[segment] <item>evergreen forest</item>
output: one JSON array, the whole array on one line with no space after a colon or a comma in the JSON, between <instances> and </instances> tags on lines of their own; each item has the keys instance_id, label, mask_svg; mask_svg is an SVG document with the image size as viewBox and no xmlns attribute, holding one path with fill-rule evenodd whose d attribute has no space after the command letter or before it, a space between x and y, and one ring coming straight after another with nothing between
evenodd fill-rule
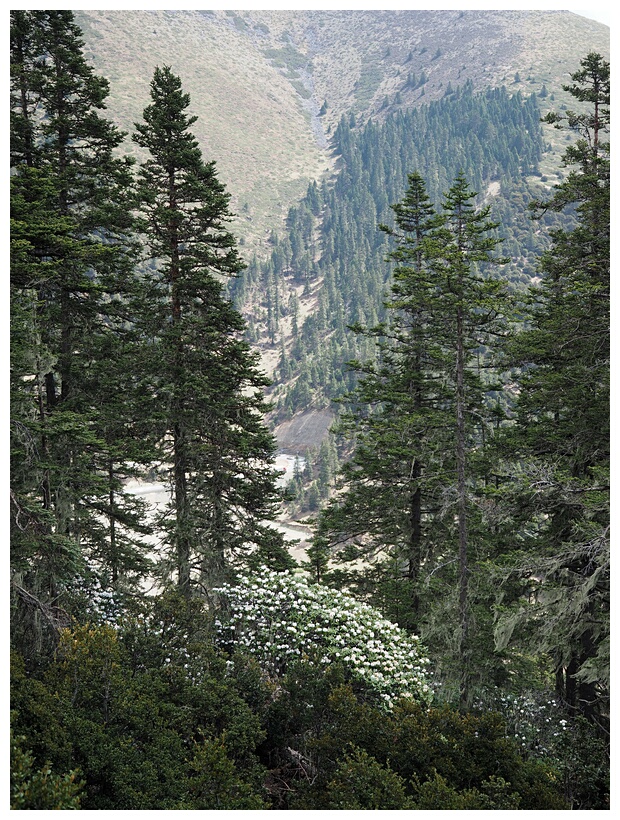
<instances>
[{"instance_id":1,"label":"evergreen forest","mask_svg":"<svg viewBox=\"0 0 620 820\"><path fill-rule=\"evenodd\" d=\"M346 331L351 323L374 324L387 316L382 298L389 285L391 271L385 261L390 249L389 240L376 226L394 221L390 206L402 198L412 168L424 177L430 196L435 203L462 172L475 191L502 190L501 206L493 210L500 224L494 232L503 238L502 252L511 258L502 275L517 286L529 284L536 271L536 260L546 247L546 238L531 221L527 207L539 192L537 165L544 146L536 94L523 99L520 92L511 97L505 88L489 90L486 94L475 94L470 82L428 106L390 115L384 123L370 122L356 129L354 116L341 121L332 139L340 169L334 183L312 184L305 198L288 213L286 235L273 237L274 248L267 264L252 260L244 278L235 281L230 291L241 311L247 299L255 306L248 316L250 338L280 344L281 351L276 380L280 386L277 404L280 419L312 404L328 403L353 386L355 379L341 364L356 357L372 357L372 345ZM303 322L299 317L303 297L313 297L318 306ZM282 326L288 320L292 332L288 340Z\"/></svg>"},{"instance_id":2,"label":"evergreen forest","mask_svg":"<svg viewBox=\"0 0 620 820\"><path fill-rule=\"evenodd\" d=\"M193 134L192 100L170 65L155 67L141 118L127 135L111 122L108 79L94 73L72 11L11 11L11 276L10 441L11 809L49 810L382 810L609 810L610 690L609 412L610 68L599 53L586 53L563 89L574 101L543 117L566 137L558 185L547 186L539 165L546 148L537 94L448 85L442 99L368 120L351 112L330 135L336 173L312 184L270 237L268 254L243 258L225 183ZM330 408L333 430L284 487L275 468L274 425L303 411ZM295 560L276 521L285 507L306 515L314 535L303 559ZM151 507L135 486L166 486L168 503ZM273 381L262 373L259 349L278 357Z\"/></svg>"}]
</instances>

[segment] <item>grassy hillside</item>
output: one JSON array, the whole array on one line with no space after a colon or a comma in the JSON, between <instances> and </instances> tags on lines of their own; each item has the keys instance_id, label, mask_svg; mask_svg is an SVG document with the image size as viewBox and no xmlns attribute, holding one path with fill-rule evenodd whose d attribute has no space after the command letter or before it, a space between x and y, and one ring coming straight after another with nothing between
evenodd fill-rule
<instances>
[{"instance_id":1,"label":"grassy hillside","mask_svg":"<svg viewBox=\"0 0 620 820\"><path fill-rule=\"evenodd\" d=\"M194 11L175 12L155 11L89 11L77 13L77 22L83 29L86 42L86 57L111 83L110 114L128 132L148 103L149 85L155 66L167 64L182 78L184 88L192 97L191 111L199 117L193 129L207 159L216 159L219 175L233 196L233 207L239 216L236 232L257 249L272 226L280 223L291 202L304 193L309 179L320 177L328 166L328 157L316 145L298 94L290 83L272 66L252 40L233 27L216 24L207 14Z\"/></svg>"},{"instance_id":2,"label":"grassy hillside","mask_svg":"<svg viewBox=\"0 0 620 820\"><path fill-rule=\"evenodd\" d=\"M87 57L111 83L110 115L129 132L148 100L148 85L156 65L168 64L179 74L192 97L192 110L199 118L194 128L206 157L216 159L220 175L231 193L238 218L235 230L250 251L266 256L265 238L272 228L278 230L291 205L305 193L309 182L334 169L328 142L342 114L353 111L362 121L369 117L383 118L400 106L407 108L442 98L448 89L471 79L476 90L499 85L527 93L547 87L555 105L563 101L561 85L589 49L609 55L609 29L570 12L528 11L96 11L76 11L77 22L84 30Z\"/></svg>"},{"instance_id":3,"label":"grassy hillside","mask_svg":"<svg viewBox=\"0 0 620 820\"><path fill-rule=\"evenodd\" d=\"M504 86L509 96L536 94L540 114L575 102L562 88L585 54L593 50L609 55L609 28L569 12L552 11L116 11L78 11L75 16L84 33L87 59L111 82L110 114L122 128L130 132L148 101L149 84L155 66L166 64L180 75L198 119L193 128L206 158L216 160L220 177L232 195L232 206L237 214L233 227L250 268L236 289L236 299L250 323L250 336L261 353L263 369L276 380L275 395L287 400L288 413L305 404L319 408L344 377L343 362L355 353L343 325L357 316L353 303L364 304L368 317L380 310L385 247L376 247L370 256L360 243L338 248L339 261L330 261L324 250L338 244L320 215L291 263L290 254L305 232L299 218L309 218L308 185L316 180L332 189L334 178L347 164L337 153L336 131L343 116L354 118L353 141L370 120L382 126L395 113L451 100L455 91L467 83L474 93ZM549 189L562 178L560 158L567 137L546 125L533 174L524 168L519 184L478 173L477 188L495 201L497 212L510 223L513 241L530 243L515 264L522 277L533 276L536 241L526 219L513 217L513 209L531 198L531 190ZM399 200L409 167L385 168L386 180L400 181L376 201L369 188L363 203L332 202L328 211L348 215L349 224L376 245L376 221L389 217L389 204ZM460 145L432 148L423 172L438 180L446 175L448 159ZM482 128L480 153L493 147ZM338 309L337 293L344 294L343 312ZM497 121L490 132L502 133L502 123ZM360 180L373 169L359 167ZM433 171L432 156L443 165ZM380 156L382 168L393 160ZM423 141L434 140L432 129ZM128 140L128 150L138 152Z\"/></svg>"}]
</instances>

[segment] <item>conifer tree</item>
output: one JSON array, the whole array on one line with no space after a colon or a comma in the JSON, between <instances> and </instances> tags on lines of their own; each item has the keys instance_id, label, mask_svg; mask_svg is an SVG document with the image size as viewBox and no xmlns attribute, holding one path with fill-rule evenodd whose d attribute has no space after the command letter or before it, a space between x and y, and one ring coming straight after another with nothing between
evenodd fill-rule
<instances>
[{"instance_id":1,"label":"conifer tree","mask_svg":"<svg viewBox=\"0 0 620 820\"><path fill-rule=\"evenodd\" d=\"M29 11L12 13L11 159L12 163L12 302L18 335L25 342L14 350L15 378L13 431L19 431L19 441L13 451L15 576L41 604L57 597L71 578L106 565L108 536L102 537L102 520L123 516L123 496L117 476L112 476L114 490L110 486L110 466L126 459L116 445L112 461L104 427L113 397L115 422L120 422L118 397L109 381L105 387L93 377L104 341L109 351L108 368L116 361L113 341L120 338L126 318L126 295L131 286L134 258L128 191L131 183L130 162L115 155L124 135L100 114L108 93L107 81L95 75L83 56L81 33L69 11Z\"/></svg>"},{"instance_id":2,"label":"conifer tree","mask_svg":"<svg viewBox=\"0 0 620 820\"><path fill-rule=\"evenodd\" d=\"M35 115L38 98L32 83L32 76L37 57L40 57L40 26L35 23L35 12L19 11L11 12L10 39L10 66L11 76L10 95L11 109L10 113L11 133L11 165L21 162L31 168L35 161Z\"/></svg>"},{"instance_id":3,"label":"conifer tree","mask_svg":"<svg viewBox=\"0 0 620 820\"><path fill-rule=\"evenodd\" d=\"M360 374L358 388L346 398L347 410L341 414L339 432L356 438L356 448L351 459L342 467L340 482L346 489L344 496L336 498L322 516L318 536L321 540L329 531L331 544L346 543L345 554L351 558L361 555L372 557L388 547L399 571L408 582L400 595L409 595L409 603L400 603L401 614L410 611L409 627L419 628L419 576L423 559L431 553L428 511L437 504L435 495L437 465L430 454L437 426L432 420L444 391L436 377L436 350L429 342L429 285L422 252L422 239L439 223L419 174L410 174L408 190L403 201L393 207L399 231L383 228L397 239L398 247L390 256L396 262L391 300L386 304L393 312L390 323L367 328L358 323L352 329L376 342L380 354L379 363L353 361L350 366Z\"/></svg>"},{"instance_id":4,"label":"conifer tree","mask_svg":"<svg viewBox=\"0 0 620 820\"><path fill-rule=\"evenodd\" d=\"M510 306L505 284L498 279L482 276L479 266L485 263L501 263L507 260L492 257L494 250L501 240L490 234L499 224L489 220L490 207L476 208L474 194L461 173L444 197L441 227L424 244L433 275L439 285L441 297L434 319L437 336L450 358L449 378L453 389L456 469L456 515L458 524L459 602L459 622L460 698L462 705L467 705L470 696L471 666L469 580L472 571L470 565L469 500L474 472L472 468L472 452L484 442L485 410L484 393L492 391L493 385L481 377L475 366L480 349L494 342L506 332Z\"/></svg>"},{"instance_id":5,"label":"conifer tree","mask_svg":"<svg viewBox=\"0 0 620 820\"><path fill-rule=\"evenodd\" d=\"M551 230L552 248L541 258L541 285L531 288L527 312L529 327L515 337L508 350L507 361L516 369L515 423L505 436L510 468L506 490L516 520L526 525L527 536L511 577L538 578L537 606L520 609L531 626L536 646L550 652L554 660L557 693L573 708L596 720L606 720L609 674L609 373L610 204L609 125L610 83L609 65L596 53L587 55L565 89L584 105L579 112L551 113L546 121L573 130L577 138L563 154L569 173L548 201L536 201L532 206L537 217L548 211L571 211L577 220L575 228ZM499 626L505 643L520 618L512 616Z\"/></svg>"},{"instance_id":6,"label":"conifer tree","mask_svg":"<svg viewBox=\"0 0 620 820\"><path fill-rule=\"evenodd\" d=\"M409 188L402 202L394 206L397 230L384 229L396 239L397 247L389 256L396 262L387 323L368 329L354 325L353 330L377 340L379 363L351 363L361 376L357 389L346 399L350 409L343 416L342 431L356 438L352 459L342 468L343 494L336 497L321 518L316 544L345 544L344 556L390 557L379 569L397 590L399 577L408 580L391 605L408 626L425 631L430 628L432 597L423 581L458 560L460 638L457 642L462 694L466 700L469 681L469 553L467 528L471 505L469 497L479 478L471 454L483 444L488 423L485 396L495 385L479 374L478 355L493 334L504 330L508 301L503 285L491 277L484 280L477 265L493 261L492 252L499 240L488 234L498 225L488 219L489 208L477 209L464 177L460 175L445 197L443 214L437 215L427 195L423 179L417 173L409 175ZM446 549L453 542L456 558L447 558Z\"/></svg>"},{"instance_id":7,"label":"conifer tree","mask_svg":"<svg viewBox=\"0 0 620 820\"><path fill-rule=\"evenodd\" d=\"M158 428L162 462L169 465L173 495L171 509L163 519L178 584L185 593L197 582L207 591L224 577L235 560L257 548L269 563L288 562L279 533L263 522L271 516L278 498L271 461L275 445L261 418L267 408L261 392L268 380L256 368L256 357L243 339L244 322L224 293L222 278L237 275L243 268L232 233L225 227L230 218L229 195L217 177L214 162L204 162L195 138L189 130L195 119L186 113L191 100L169 67L157 68L151 84L151 104L144 110L144 121L136 125L135 141L151 155L141 166L138 191L142 230L147 240L151 262L144 277L142 297L136 308L137 324L143 337L146 362L144 384L153 401L153 426Z\"/></svg>"}]
</instances>

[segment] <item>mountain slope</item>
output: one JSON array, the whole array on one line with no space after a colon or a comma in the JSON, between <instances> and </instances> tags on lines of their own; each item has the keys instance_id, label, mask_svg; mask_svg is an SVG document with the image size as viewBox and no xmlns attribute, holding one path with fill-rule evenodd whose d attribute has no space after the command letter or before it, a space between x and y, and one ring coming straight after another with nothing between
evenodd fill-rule
<instances>
[{"instance_id":1,"label":"mountain slope","mask_svg":"<svg viewBox=\"0 0 620 820\"><path fill-rule=\"evenodd\" d=\"M551 11L138 11L76 11L76 18L84 33L87 59L111 82L110 116L129 132L148 100L148 86L156 65L168 64L182 77L185 89L192 95L192 111L200 118L193 128L207 158L217 160L219 174L233 195L233 205L239 216L234 229L251 250L265 256L264 239L271 229L278 229L289 208L306 190L309 182L334 168L328 141L342 115L352 111L360 118L383 117L397 108L423 104L442 97L448 89L472 80L475 90L506 84L510 91L539 91L543 85L562 103L561 87L587 50L609 55L609 28L571 13Z\"/></svg>"},{"instance_id":2,"label":"mountain slope","mask_svg":"<svg viewBox=\"0 0 620 820\"><path fill-rule=\"evenodd\" d=\"M231 290L249 322L250 336L262 355L262 368L275 379L273 394L282 421L301 408L310 408L310 418L298 422L317 427L316 447L325 434L323 407L351 383L344 362L373 352L359 349L345 326L353 321L371 322L380 317L388 270L384 263L387 246L376 229L377 221L390 221L390 206L403 195L407 172L418 170L426 176L435 199L450 185L456 157L507 228L505 250L514 259L506 274L515 281L528 282L546 240L527 217L526 203L560 181L565 135L546 124L537 135L538 116L575 102L562 88L589 50L609 55L609 28L566 11L108 11L78 11L75 18L84 31L87 58L110 82L109 115L129 133L148 101L148 88L155 65L170 65L192 97L191 111L199 117L193 129L207 159L216 159L219 176L229 189L237 216L233 227L250 268ZM458 115L439 142L435 132L441 123L420 129L425 149L415 147L415 118L404 130L392 119L420 108L424 122L434 106L450 106L466 87L473 101L491 87L523 102L536 93L534 125L513 144L500 115L457 136ZM373 133L364 136L367 123L375 123L381 150L372 148ZM492 157L499 134L503 167ZM489 107L482 105L474 118L483 122ZM342 137L350 142L351 151L343 150ZM128 141L128 149L138 155L138 149Z\"/></svg>"},{"instance_id":3,"label":"mountain slope","mask_svg":"<svg viewBox=\"0 0 620 820\"><path fill-rule=\"evenodd\" d=\"M233 195L233 208L240 213L238 233L257 247L273 224L281 221L291 203L306 190L308 179L320 177L328 165L327 157L317 146L294 88L269 62L247 37L233 28L215 24L200 12L128 11L90 11L77 14L78 24L83 28L86 44L86 55L98 72L110 80L109 114L126 130L131 132L148 100L149 86L155 66L167 64L182 78L184 88L192 97L191 111L199 117L192 129L202 148L205 158L216 160L220 177ZM136 155L137 148L127 145Z\"/></svg>"}]
</instances>

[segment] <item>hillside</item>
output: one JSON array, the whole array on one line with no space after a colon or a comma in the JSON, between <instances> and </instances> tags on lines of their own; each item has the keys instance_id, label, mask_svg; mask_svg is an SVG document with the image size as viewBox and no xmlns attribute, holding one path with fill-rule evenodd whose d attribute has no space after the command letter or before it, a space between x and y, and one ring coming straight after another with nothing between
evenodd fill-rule
<instances>
[{"instance_id":1,"label":"hillside","mask_svg":"<svg viewBox=\"0 0 620 820\"><path fill-rule=\"evenodd\" d=\"M461 167L504 225L505 251L514 258L504 274L517 284L530 282L546 238L530 224L526 204L562 180L560 158L566 138L551 126L536 126L549 108L563 108L571 97L561 88L588 49L609 55L609 29L570 12L540 11L78 11L77 21L84 31L86 57L110 83L109 114L129 133L144 107L154 66L167 64L181 76L198 119L192 128L206 157L215 159L237 215L233 227L250 267L230 292L248 321L251 340L260 351L262 368L275 382L271 395L279 410L270 421L281 443L288 441L288 427L277 426L310 409L294 423L314 427L313 412L328 407L331 399L353 386L344 362L369 355L345 330L347 323L381 319L387 240L376 230L377 222L391 220L389 205L399 200L414 164L428 177L431 194L437 199ZM511 99L524 101L536 94L526 120L506 107ZM480 101L488 88L505 89L503 105ZM318 447L326 432L321 424L319 436L291 453ZM346 179L333 187L344 170ZM140 151L128 141L129 152ZM343 131L343 116L351 131Z\"/></svg>"},{"instance_id":2,"label":"hillside","mask_svg":"<svg viewBox=\"0 0 620 820\"><path fill-rule=\"evenodd\" d=\"M10 13L10 560L11 810L610 810L610 162L611 82L607 30L562 12L150 12L17 9Z\"/></svg>"},{"instance_id":3,"label":"hillside","mask_svg":"<svg viewBox=\"0 0 620 820\"><path fill-rule=\"evenodd\" d=\"M194 130L206 156L217 161L220 176L231 192L238 219L235 230L251 252L265 255L264 240L271 230L279 228L291 205L305 193L309 182L334 169L328 142L342 115L353 111L357 116L382 118L399 107L407 108L442 98L449 83L454 87L471 79L475 89L505 85L512 91L539 91L543 85L561 101L561 85L588 49L609 55L609 31L605 26L568 12L542 11L138 11L76 11L76 19L84 33L86 58L111 82L110 115L128 132L147 102L148 87L155 65L169 64L182 78L198 120Z\"/></svg>"}]
</instances>

